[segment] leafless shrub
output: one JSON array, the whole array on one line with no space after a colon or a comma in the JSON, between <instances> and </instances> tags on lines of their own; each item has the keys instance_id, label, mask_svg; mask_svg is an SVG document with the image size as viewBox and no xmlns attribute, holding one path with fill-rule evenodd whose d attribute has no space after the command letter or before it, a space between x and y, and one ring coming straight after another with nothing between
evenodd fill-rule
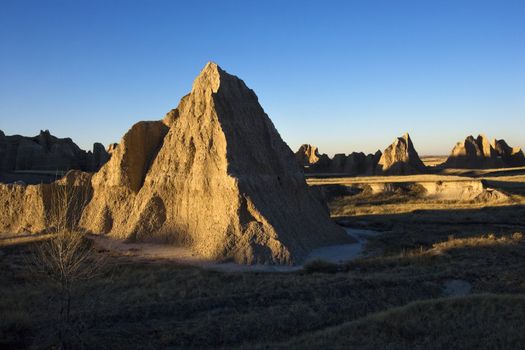
<instances>
[{"instance_id":1,"label":"leafless shrub","mask_svg":"<svg viewBox=\"0 0 525 350\"><path fill-rule=\"evenodd\" d=\"M58 307L57 318L58 336L61 348L69 348L71 334L75 334L75 323L71 316L72 304L74 300L74 293L81 282L94 278L99 274L104 263L103 256L95 252L91 243L84 235L78 225L83 212L89 200L87 190L81 186L75 186L71 184L55 183L51 186L52 194L48 219L50 232L52 237L40 244L36 244L31 257L30 265L33 272L39 276L44 276L54 286L56 291L55 295Z\"/></svg>"}]
</instances>

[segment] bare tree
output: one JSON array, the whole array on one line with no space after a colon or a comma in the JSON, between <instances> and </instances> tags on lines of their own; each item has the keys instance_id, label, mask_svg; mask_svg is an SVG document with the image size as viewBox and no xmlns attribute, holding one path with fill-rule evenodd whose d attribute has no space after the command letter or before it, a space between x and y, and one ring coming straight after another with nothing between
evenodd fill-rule
<instances>
[{"instance_id":1,"label":"bare tree","mask_svg":"<svg viewBox=\"0 0 525 350\"><path fill-rule=\"evenodd\" d=\"M58 181L50 185L51 196L48 220L50 233L53 233L52 238L40 244L37 244L31 257L31 265L34 272L46 277L55 286L58 305L57 317L58 335L61 348L68 348L68 334L74 333L74 323L71 317L71 311L74 292L80 283L97 276L104 262L102 255L96 253L90 241L85 236L78 226L80 219L89 199L87 187Z\"/></svg>"}]
</instances>

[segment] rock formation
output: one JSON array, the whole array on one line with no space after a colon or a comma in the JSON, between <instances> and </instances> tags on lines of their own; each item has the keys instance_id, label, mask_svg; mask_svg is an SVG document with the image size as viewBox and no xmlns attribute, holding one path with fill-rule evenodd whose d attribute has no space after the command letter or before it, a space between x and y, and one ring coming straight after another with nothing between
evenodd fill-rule
<instances>
[{"instance_id":1,"label":"rock formation","mask_svg":"<svg viewBox=\"0 0 525 350\"><path fill-rule=\"evenodd\" d=\"M462 142L458 142L453 149L443 167L450 168L471 168L475 169L490 168L497 168L519 166L525 166L525 158L521 149L509 147L504 140L493 140L492 142L484 135L478 135L478 137L469 136Z\"/></svg>"},{"instance_id":2,"label":"rock formation","mask_svg":"<svg viewBox=\"0 0 525 350\"><path fill-rule=\"evenodd\" d=\"M350 241L343 230L332 223L322 203L310 192L292 152L284 142L258 102L257 96L240 79L227 73L213 63L208 63L194 82L191 93L183 97L178 107L167 114L162 121L137 123L126 133L110 159L92 179L93 197L86 209L81 224L89 231L140 241L161 240L189 246L201 256L212 259L230 259L242 263L300 263L311 250L317 247Z\"/></svg>"},{"instance_id":3,"label":"rock formation","mask_svg":"<svg viewBox=\"0 0 525 350\"><path fill-rule=\"evenodd\" d=\"M374 171L381 155L381 151L378 151L374 154L370 154L366 155L361 152L353 152L348 155L342 153L334 155L328 167L328 173L341 174L352 176L365 176L374 175Z\"/></svg>"},{"instance_id":4,"label":"rock formation","mask_svg":"<svg viewBox=\"0 0 525 350\"><path fill-rule=\"evenodd\" d=\"M309 144L302 144L298 150L295 154L295 156L300 166L306 167L311 166L329 157L325 154L320 154L317 147Z\"/></svg>"},{"instance_id":5,"label":"rock formation","mask_svg":"<svg viewBox=\"0 0 525 350\"><path fill-rule=\"evenodd\" d=\"M408 133L406 133L401 137L397 138L383 153L379 161L377 168L377 173L387 175L401 175L420 174L426 172L426 168L415 149Z\"/></svg>"},{"instance_id":6,"label":"rock formation","mask_svg":"<svg viewBox=\"0 0 525 350\"><path fill-rule=\"evenodd\" d=\"M69 138L60 139L52 135L46 130L34 137L26 137L18 135L7 136L0 130L0 171L65 171L74 169L91 172L96 171L109 159L109 155L100 143L95 143L92 151L87 152L81 149Z\"/></svg>"},{"instance_id":7,"label":"rock formation","mask_svg":"<svg viewBox=\"0 0 525 350\"><path fill-rule=\"evenodd\" d=\"M116 149L118 145L118 143L112 143L108 145L106 152L111 156Z\"/></svg>"},{"instance_id":8,"label":"rock formation","mask_svg":"<svg viewBox=\"0 0 525 350\"><path fill-rule=\"evenodd\" d=\"M507 144L505 140L501 139L501 140L494 139L492 145L498 155L502 160L506 167L516 167L525 166L525 156L521 148L517 147L511 147Z\"/></svg>"},{"instance_id":9,"label":"rock formation","mask_svg":"<svg viewBox=\"0 0 525 350\"><path fill-rule=\"evenodd\" d=\"M83 202L89 200L91 188L90 183L91 173L82 172L75 170L71 170L61 179L50 184L28 185L15 183L11 184L0 184L0 207L3 208L0 212L0 236L7 234L7 235L28 233L43 233L52 231L54 207L61 191L57 189L64 186L69 186L71 196L68 200L71 208L81 205L78 201ZM67 198L64 195L60 198Z\"/></svg>"},{"instance_id":10,"label":"rock formation","mask_svg":"<svg viewBox=\"0 0 525 350\"><path fill-rule=\"evenodd\" d=\"M370 154L366 155L361 152L354 152L348 155L341 153L335 155L331 159L325 154L320 154L317 147L309 145L302 145L296 153L296 158L299 164L303 166L306 173L321 173L351 176L392 175L399 175L420 174L426 172L426 168L418 155L407 132L405 135L396 139L383 153L379 150L374 154Z\"/></svg>"},{"instance_id":11,"label":"rock formation","mask_svg":"<svg viewBox=\"0 0 525 350\"><path fill-rule=\"evenodd\" d=\"M304 167L304 171L308 173L325 173L342 174L350 176L367 175L373 175L381 154L380 150L373 154L366 155L361 152L354 152L348 155L341 153L336 155L331 159L325 154L320 154L317 147L307 144L303 144L295 154L297 160L300 165Z\"/></svg>"}]
</instances>

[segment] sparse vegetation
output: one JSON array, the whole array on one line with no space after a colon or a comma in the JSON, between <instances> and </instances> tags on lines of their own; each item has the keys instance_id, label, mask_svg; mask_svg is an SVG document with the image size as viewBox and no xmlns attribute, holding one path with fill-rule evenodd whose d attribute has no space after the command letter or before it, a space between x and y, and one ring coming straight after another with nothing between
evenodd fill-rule
<instances>
[{"instance_id":1,"label":"sparse vegetation","mask_svg":"<svg viewBox=\"0 0 525 350\"><path fill-rule=\"evenodd\" d=\"M472 293L503 293L520 295L525 293L525 244L518 234L444 239L443 243L451 248L436 253L433 247L412 249L394 255L378 256L356 260L335 270L333 265L316 262L308 272L286 273L222 273L158 262L154 264L137 262L125 257L103 253L114 267L113 272L100 274L80 285L71 317L81 321L78 334L85 348L143 348L145 343L154 348L172 347L187 348L240 348L285 346L291 337L302 337L353 322L374 314L417 301L437 298L444 296L444 281L451 279L465 280L472 284ZM37 291L34 287L34 276L23 268L24 256L32 250L25 245L2 248L1 264L6 267L0 272L0 281L4 287L0 311L9 318L3 321L2 332L10 332L11 343L16 342L18 349L30 344L50 344L46 334L53 328L53 312L58 307L50 283L40 283ZM479 312L493 312L491 308L481 311L491 303L481 303ZM438 322L437 318L433 319L429 312L427 322ZM495 244L473 244L484 241L499 242ZM16 337L12 330L20 333Z\"/></svg>"},{"instance_id":2,"label":"sparse vegetation","mask_svg":"<svg viewBox=\"0 0 525 350\"><path fill-rule=\"evenodd\" d=\"M73 343L79 343L71 339L78 336L78 320L72 319L71 312L76 292L82 282L94 278L103 265L103 259L101 255L96 255L90 241L89 243L77 226L87 202L87 191L67 183L52 185L52 196L53 204L49 219L51 235L47 239L35 244L29 257L28 265L36 280L47 280L54 292L52 298L57 301L57 310L51 312L56 318L55 323L59 348L74 348Z\"/></svg>"},{"instance_id":3,"label":"sparse vegetation","mask_svg":"<svg viewBox=\"0 0 525 350\"><path fill-rule=\"evenodd\" d=\"M113 271L103 270L77 286L70 318L75 324L73 346L89 349L112 348L132 349L137 348L332 348L340 345L350 348L441 348L450 346L488 348L509 346L522 339L523 325L514 321L523 316L515 309L521 305L525 289L525 242L523 237L525 205L502 205L502 206L456 210L419 210L403 213L388 213L337 218L347 225L381 231L381 235L370 238L369 250L375 254L341 265L314 260L302 271L291 273L226 273L162 262L143 262L108 251L95 252L97 257L104 257ZM43 246L43 241L27 242L31 237L23 237L22 244L12 245L13 239L0 242L0 284L2 288L0 334L0 348L49 348L57 345L56 337L52 338L61 301L56 298L56 286L51 280L38 278L27 269L27 258L36 246ZM464 298L447 298L446 287L449 280L464 281L472 295ZM414 197L391 205L416 204ZM401 193L399 199L407 198L407 193Z\"/></svg>"},{"instance_id":4,"label":"sparse vegetation","mask_svg":"<svg viewBox=\"0 0 525 350\"><path fill-rule=\"evenodd\" d=\"M296 349L341 348L350 349L499 349L522 349L525 342L523 320L525 313L525 297L518 296L482 294L470 297L430 300L414 302L404 306L375 314L335 327L311 334L307 334L284 344L274 345L278 347Z\"/></svg>"}]
</instances>

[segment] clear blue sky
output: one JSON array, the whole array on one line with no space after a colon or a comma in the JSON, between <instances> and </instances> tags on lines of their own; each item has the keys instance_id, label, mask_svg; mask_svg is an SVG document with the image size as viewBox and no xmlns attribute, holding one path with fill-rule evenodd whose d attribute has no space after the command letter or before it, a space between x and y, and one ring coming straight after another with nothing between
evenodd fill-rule
<instances>
[{"instance_id":1,"label":"clear blue sky","mask_svg":"<svg viewBox=\"0 0 525 350\"><path fill-rule=\"evenodd\" d=\"M455 143L469 134L485 133L490 137L505 138L510 144L525 147L525 1L398 0L312 1L216 1L0 0L0 128L8 134L35 135L41 129L48 129L59 137L72 137L82 148L90 148L93 141L116 142L135 121L161 119L190 89L194 78L208 60L215 61L225 70L242 78L258 95L261 103L290 147L295 150L301 143L314 143L325 153L360 151L371 152L385 147L406 130L410 133L420 154L447 154Z\"/></svg>"}]
</instances>

